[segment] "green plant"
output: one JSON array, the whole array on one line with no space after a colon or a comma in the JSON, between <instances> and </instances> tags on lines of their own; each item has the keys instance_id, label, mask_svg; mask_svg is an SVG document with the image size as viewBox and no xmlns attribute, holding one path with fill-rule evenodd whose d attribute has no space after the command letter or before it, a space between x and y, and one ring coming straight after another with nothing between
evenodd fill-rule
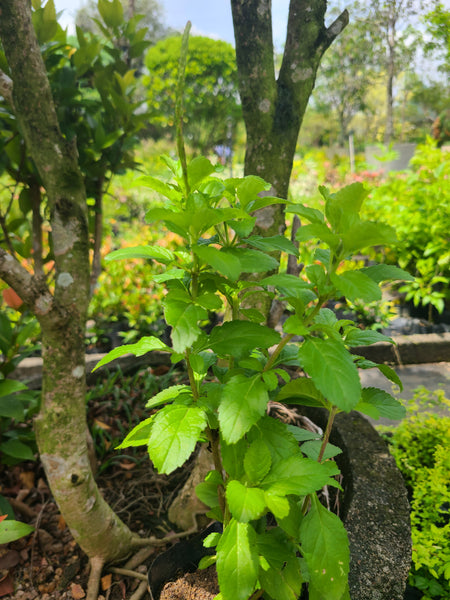
<instances>
[{"instance_id":1,"label":"green plant","mask_svg":"<svg viewBox=\"0 0 450 600\"><path fill-rule=\"evenodd\" d=\"M405 409L385 391L361 387L357 368L379 368L390 380L402 386L394 370L351 354L348 348L390 339L375 331L361 331L349 320L340 320L323 304L340 296L368 301L381 299L380 281L411 277L396 266L377 265L357 270L343 266L354 253L374 244L395 242L392 227L362 220L359 215L366 192L361 184L354 184L334 194L321 187L325 211L288 203L288 209L311 223L299 229L296 239L316 244L313 263L305 267L305 279L279 272L281 252L299 257L296 246L282 235L263 237L253 234L256 210L286 201L266 195L271 186L257 176L223 179L213 176L219 169L202 156L187 164L181 132L182 112L180 99L177 106L179 161L164 157L174 177L168 184L150 176L141 181L166 197L166 206L147 211L147 223L161 222L184 240L184 249L172 251L157 245L121 249L111 253L106 260L143 258L165 264L165 272L157 278L167 287L162 303L167 323L171 326L171 347L151 336L112 350L95 368L129 352L138 356L155 349L168 351L174 363L184 360L190 384L172 385L150 398L146 406L153 413L133 428L118 448L146 446L157 471L169 474L189 458L198 442L209 442L215 467L196 488L198 497L210 508L209 515L223 523L223 532L209 535L204 545L216 548L216 554L201 561L201 568L215 562L222 600L244 600L266 596L275 599L296 599L307 581L310 599L348 599L349 546L342 521L320 504L316 492L325 485L338 486L334 476L339 472L332 458L341 451L328 443L335 414L355 408L372 416L402 417ZM267 414L268 401L323 407L329 412L328 424L322 438L276 420ZM262 296L284 300L292 309L281 334L262 324L264 317L255 307ZM210 310L224 311L228 320L207 332L202 328ZM291 380L284 367L288 363L302 368L307 376ZM187 49L187 27L180 61L179 100ZM276 273L255 282L245 277L270 271ZM290 344L293 336L303 336L302 344ZM268 516L273 515L276 525L269 525ZM253 296L251 309L246 301Z\"/></svg>"},{"instance_id":2,"label":"green plant","mask_svg":"<svg viewBox=\"0 0 450 600\"><path fill-rule=\"evenodd\" d=\"M412 170L399 174L391 174L387 181L374 190L366 205L365 214L372 218L376 218L394 227L400 241L394 250L387 248L384 253L384 260L389 263L395 262L415 275L415 279L404 283L399 290L406 294L406 300L412 300L415 306L428 306L428 317L431 321L433 306L440 314L450 299L450 252L448 247L449 213L450 198L448 180L450 173L450 161L447 153L436 147L436 143L428 139L427 144L419 145L411 162Z\"/></svg>"},{"instance_id":3,"label":"green plant","mask_svg":"<svg viewBox=\"0 0 450 600\"><path fill-rule=\"evenodd\" d=\"M450 471L450 402L440 390L432 394L424 388L417 391L408 410L409 418L392 431L392 435L389 439L391 450L410 490L411 500L411 518L413 547L412 560L413 564L408 582L423 593L422 600L450 597L450 522L449 518L450 498L450 483L448 475ZM442 414L447 408L447 415L429 412L430 404L434 404L434 408L439 407Z\"/></svg>"},{"instance_id":4,"label":"green plant","mask_svg":"<svg viewBox=\"0 0 450 600\"><path fill-rule=\"evenodd\" d=\"M39 393L31 390L22 382L7 378L14 370L21 361L35 350L36 346L32 341L38 336L39 328L37 320L27 312L20 313L6 308L0 315L0 348L2 355L0 363L0 453L5 464L14 464L23 460L34 460L36 450L35 437L32 429L27 422L37 411L39 403Z\"/></svg>"},{"instance_id":5,"label":"green plant","mask_svg":"<svg viewBox=\"0 0 450 600\"><path fill-rule=\"evenodd\" d=\"M133 429L118 448L146 445L156 469L168 474L189 458L199 440L210 442L216 467L197 488L198 495L211 509L209 514L224 523L223 533L210 536L205 543L216 548L215 560L223 599L247 599L260 589L273 598L297 598L303 581L309 583L310 598L347 598L348 547L342 522L319 503L315 492L325 484L338 485L332 478L339 470L330 458L340 451L327 443L335 414L356 408L373 416L401 417L404 409L389 394L374 388L361 389L357 367L378 368L392 381L400 383L393 370L352 355L347 348L389 339L375 331L360 331L351 321L339 320L323 304L329 299L344 296L371 301L380 297L379 281L410 277L395 266L377 265L357 270L342 270L341 262L368 245L394 242L392 228L360 220L359 213L366 192L361 184L354 184L333 195L324 187L320 190L325 202L325 213L298 204L287 207L312 223L299 229L299 241L321 238L329 248L316 247L315 264L306 267L305 280L280 272L254 284L241 275L278 268L278 260L271 255L279 250L296 255L296 247L282 235L265 238L252 235L255 210L281 200L260 194L271 187L258 177L220 180L212 175L217 169L203 156L189 163L165 158L175 177L169 185L147 177L142 180L167 197L166 207L148 211L147 222L163 221L168 229L183 237L186 249L173 252L157 245L123 249L111 253L106 260L145 258L165 264L166 291L163 301L165 319L172 328L172 348L153 336L112 350L95 368L129 352L138 356L155 349L169 351L173 362L185 360L190 384L172 386L151 397L146 408L159 409ZM266 416L268 400L325 407L331 416L322 440L306 440L302 431ZM285 324L283 336L262 324L263 316L255 309L245 308L245 300L253 294L265 294L287 301L294 312ZM231 319L207 334L201 329L209 309L226 310ZM289 363L301 366L308 376L290 381L282 365ZM294 335L302 335L305 341L298 346L289 343ZM268 512L275 516L277 527L267 527Z\"/></svg>"},{"instance_id":6,"label":"green plant","mask_svg":"<svg viewBox=\"0 0 450 600\"><path fill-rule=\"evenodd\" d=\"M187 166L166 157L176 182L167 184L143 178L168 197L167 207L149 210L147 222L162 221L185 240L185 250L173 252L160 246L125 248L111 253L106 260L145 258L164 263L167 292L162 301L166 320L171 327L172 348L154 337L143 337L139 342L114 349L97 366L129 352L138 356L154 349L169 351L174 362L185 360L191 385L174 385L150 398L146 408L159 410L134 428L118 448L145 445L157 470L169 474L189 457L198 441L210 441L216 467L197 488L198 495L211 509L210 514L224 523L224 534L211 536L206 543L217 547L217 569L223 598L247 598L260 588L274 598L293 597L300 592L301 581L308 581L311 599L333 588L327 597L345 598L348 555L345 532L339 519L320 505L315 492L326 484L337 485L331 477L338 473L335 463L328 460L339 451L327 443L335 414L355 408L375 416L402 417L403 409L389 394L374 388L361 389L357 368L378 367L391 381L400 382L391 369L351 355L348 347L390 339L375 331L361 331L349 320L338 320L330 310L322 307L327 300L342 296L370 301L380 297L379 281L410 276L397 267L382 265L342 271L342 261L369 244L393 241L392 228L360 220L358 214L366 191L357 183L333 194L321 187L326 213L297 204L287 207L312 223L299 229L299 241L320 237L329 247L316 249L314 264L307 267L305 280L280 272L257 283L244 280L241 274L277 268L278 260L271 255L278 250L297 255L296 247L282 235L267 238L251 235L254 224L253 211L280 200L259 194L270 186L257 177L221 180L210 175L217 169L201 156ZM297 445L306 438L298 428L286 426L265 414L268 400L325 407L331 415L324 438ZM261 324L263 317L254 309L245 309L245 299L254 294L266 294L287 301L294 312L284 325L284 336ZM226 305L231 320L213 328L209 336L201 328L209 309L224 310ZM288 362L302 367L309 376L290 381L282 367ZM277 518L277 527L267 528L266 516L270 512ZM289 343L295 334L305 338L300 347ZM324 552L312 551L317 543ZM304 560L296 558L299 549Z\"/></svg>"}]
</instances>

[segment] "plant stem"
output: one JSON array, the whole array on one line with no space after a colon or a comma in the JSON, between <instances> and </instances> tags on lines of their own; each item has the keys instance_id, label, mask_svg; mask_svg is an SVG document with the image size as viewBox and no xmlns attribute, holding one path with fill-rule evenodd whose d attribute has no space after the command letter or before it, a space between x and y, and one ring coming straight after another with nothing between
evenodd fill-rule
<instances>
[{"instance_id":1,"label":"plant stem","mask_svg":"<svg viewBox=\"0 0 450 600\"><path fill-rule=\"evenodd\" d=\"M192 367L190 363L190 349L186 349L185 354L185 359L187 367L190 385L191 388L194 401L197 401L199 397L199 393L197 383L195 380L195 376Z\"/></svg>"},{"instance_id":2,"label":"plant stem","mask_svg":"<svg viewBox=\"0 0 450 600\"><path fill-rule=\"evenodd\" d=\"M178 71L175 113L176 125L177 149L181 164L186 196L188 196L190 192L190 188L188 178L186 154L185 150L183 134L183 101L185 81L185 74L187 59L189 37L189 33L191 26L191 22L188 21L185 28L182 39Z\"/></svg>"},{"instance_id":3,"label":"plant stem","mask_svg":"<svg viewBox=\"0 0 450 600\"><path fill-rule=\"evenodd\" d=\"M294 334L288 334L282 339L272 354L267 362L263 371L266 372L272 368L272 367L279 355L283 349L294 336Z\"/></svg>"},{"instance_id":4,"label":"plant stem","mask_svg":"<svg viewBox=\"0 0 450 600\"><path fill-rule=\"evenodd\" d=\"M338 408L335 406L333 406L330 412L325 432L323 438L318 458L318 462L321 463L326 447L327 443L328 443L332 428L335 417L338 412Z\"/></svg>"},{"instance_id":5,"label":"plant stem","mask_svg":"<svg viewBox=\"0 0 450 600\"><path fill-rule=\"evenodd\" d=\"M211 450L212 452L215 469L222 477L223 471L223 467L220 452L220 444L218 432L208 427L206 430L207 435L211 445ZM218 495L219 505L224 517L224 525L226 525L229 518L225 498L225 490L223 485L218 485Z\"/></svg>"}]
</instances>

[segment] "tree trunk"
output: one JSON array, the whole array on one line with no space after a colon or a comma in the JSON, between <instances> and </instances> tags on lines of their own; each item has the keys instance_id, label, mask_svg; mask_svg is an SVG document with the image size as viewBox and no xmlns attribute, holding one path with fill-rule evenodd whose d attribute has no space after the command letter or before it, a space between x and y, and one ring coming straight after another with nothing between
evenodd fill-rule
<instances>
[{"instance_id":1,"label":"tree trunk","mask_svg":"<svg viewBox=\"0 0 450 600\"><path fill-rule=\"evenodd\" d=\"M271 194L283 198L287 197L297 139L306 108L315 83L316 75L323 54L348 23L348 14L346 10L326 29L324 21L327 5L326 0L319 0L309 3L299 0L290 0L286 42L279 76L275 77L271 0L231 0L240 94L247 135L245 162L245 174L260 176L272 185ZM285 228L284 205L274 205L257 211L255 233L265 237L283 233ZM272 323L270 301L256 294L252 296L251 304L265 315L268 323ZM266 274L258 274L258 280Z\"/></svg>"},{"instance_id":2,"label":"tree trunk","mask_svg":"<svg viewBox=\"0 0 450 600\"><path fill-rule=\"evenodd\" d=\"M32 25L29 0L0 0L0 36L11 73L13 90L13 105L27 145L47 192L55 263L54 291L52 295L43 277L32 275L4 250L0 249L0 275L30 307L41 324L43 341L43 379L41 411L36 420L37 442L52 493L76 540L87 554L101 563L121 558L130 551L135 536L117 517L100 495L90 468L86 438L84 338L86 313L89 300L89 253L86 198L81 174L78 167L76 146L68 143L61 134L45 69Z\"/></svg>"},{"instance_id":3,"label":"tree trunk","mask_svg":"<svg viewBox=\"0 0 450 600\"><path fill-rule=\"evenodd\" d=\"M236 54L243 114L247 132L247 144L245 160L245 173L260 176L272 184L271 193L286 199L298 135L310 95L314 87L317 71L323 54L348 23L348 14L345 10L329 28L325 27L324 20L327 4L326 0L318 0L313 3L306 3L301 0L290 0L286 43L279 75L275 80L271 9L271 0L231 0L236 46ZM284 230L284 210L282 205L262 210L257 223L258 228L263 235L272 235Z\"/></svg>"}]
</instances>

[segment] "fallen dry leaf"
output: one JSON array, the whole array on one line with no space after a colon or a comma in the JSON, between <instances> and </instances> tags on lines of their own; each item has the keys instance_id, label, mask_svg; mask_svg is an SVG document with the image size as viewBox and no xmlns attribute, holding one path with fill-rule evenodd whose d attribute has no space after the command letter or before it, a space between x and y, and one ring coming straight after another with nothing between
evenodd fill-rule
<instances>
[{"instance_id":1,"label":"fallen dry leaf","mask_svg":"<svg viewBox=\"0 0 450 600\"><path fill-rule=\"evenodd\" d=\"M107 574L101 578L101 586L103 591L104 591L108 590L111 586L112 580L112 574Z\"/></svg>"},{"instance_id":2,"label":"fallen dry leaf","mask_svg":"<svg viewBox=\"0 0 450 600\"><path fill-rule=\"evenodd\" d=\"M34 489L35 479L35 474L31 471L24 471L20 473L19 477L25 487L30 491L33 487Z\"/></svg>"},{"instance_id":3,"label":"fallen dry leaf","mask_svg":"<svg viewBox=\"0 0 450 600\"><path fill-rule=\"evenodd\" d=\"M136 463L132 462L120 462L119 464L121 468L128 471L133 469L136 467Z\"/></svg>"},{"instance_id":4,"label":"fallen dry leaf","mask_svg":"<svg viewBox=\"0 0 450 600\"><path fill-rule=\"evenodd\" d=\"M85 593L82 587L78 584L72 583L71 586L71 592L74 599L75 600L80 600L85 597Z\"/></svg>"},{"instance_id":5,"label":"fallen dry leaf","mask_svg":"<svg viewBox=\"0 0 450 600\"><path fill-rule=\"evenodd\" d=\"M15 566L20 562L20 557L19 553L15 550L10 549L5 553L0 556L0 574L2 570L6 570L10 569Z\"/></svg>"},{"instance_id":6,"label":"fallen dry leaf","mask_svg":"<svg viewBox=\"0 0 450 600\"><path fill-rule=\"evenodd\" d=\"M14 589L13 580L10 574L7 574L5 578L3 578L0 582L0 597L6 596L14 593Z\"/></svg>"},{"instance_id":7,"label":"fallen dry leaf","mask_svg":"<svg viewBox=\"0 0 450 600\"><path fill-rule=\"evenodd\" d=\"M111 429L111 426L98 419L94 419L94 423L100 428L103 430L107 431Z\"/></svg>"},{"instance_id":8,"label":"fallen dry leaf","mask_svg":"<svg viewBox=\"0 0 450 600\"><path fill-rule=\"evenodd\" d=\"M62 531L66 528L66 524L65 520L62 515L59 515L58 520L58 526L57 524L58 529Z\"/></svg>"}]
</instances>

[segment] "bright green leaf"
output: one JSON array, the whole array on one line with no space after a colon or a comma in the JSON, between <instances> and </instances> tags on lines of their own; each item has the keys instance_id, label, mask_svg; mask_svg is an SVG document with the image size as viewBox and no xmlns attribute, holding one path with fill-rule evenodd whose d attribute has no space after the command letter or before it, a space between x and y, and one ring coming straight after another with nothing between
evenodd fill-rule
<instances>
[{"instance_id":1,"label":"bright green leaf","mask_svg":"<svg viewBox=\"0 0 450 600\"><path fill-rule=\"evenodd\" d=\"M270 451L265 442L261 439L257 439L251 443L244 457L244 469L249 481L253 484L257 484L266 476L270 469L272 463L272 459Z\"/></svg>"},{"instance_id":2,"label":"bright green leaf","mask_svg":"<svg viewBox=\"0 0 450 600\"><path fill-rule=\"evenodd\" d=\"M307 562L310 577L309 588L309 600L321 600L325 598L329 600L341 600L346 589L349 569L349 548L347 534L340 519L321 505L315 494L312 498L312 505L310 511L303 520L300 529L300 537L302 545L302 553Z\"/></svg>"},{"instance_id":3,"label":"bright green leaf","mask_svg":"<svg viewBox=\"0 0 450 600\"><path fill-rule=\"evenodd\" d=\"M258 420L262 417L265 412L269 398L266 386L261 380L260 374L249 378L244 375L236 375L227 382L223 389L222 396L219 408L219 420L223 437L227 443L233 444L242 438Z\"/></svg>"},{"instance_id":4,"label":"bright green leaf","mask_svg":"<svg viewBox=\"0 0 450 600\"><path fill-rule=\"evenodd\" d=\"M404 418L406 414L406 408L397 400L383 390L372 387L362 389L361 401L355 406L355 410L362 412L375 419L377 419L381 417L394 420L400 420Z\"/></svg>"},{"instance_id":5,"label":"bright green leaf","mask_svg":"<svg viewBox=\"0 0 450 600\"><path fill-rule=\"evenodd\" d=\"M33 532L34 528L24 523L13 520L7 519L0 522L0 545L9 543L27 535Z\"/></svg>"},{"instance_id":6,"label":"bright green leaf","mask_svg":"<svg viewBox=\"0 0 450 600\"><path fill-rule=\"evenodd\" d=\"M127 354L133 354L138 357L143 355L150 351L161 350L171 352L171 348L169 347L156 337L150 336L144 336L137 343L124 345L112 350L98 362L92 371L96 370L100 367L111 362L116 359Z\"/></svg>"},{"instance_id":7,"label":"bright green leaf","mask_svg":"<svg viewBox=\"0 0 450 600\"><path fill-rule=\"evenodd\" d=\"M333 283L344 296L353 302L360 299L369 302L375 301L381 299L381 290L378 285L370 277L359 270L347 271L339 275L335 274L331 274L330 276Z\"/></svg>"},{"instance_id":8,"label":"bright green leaf","mask_svg":"<svg viewBox=\"0 0 450 600\"><path fill-rule=\"evenodd\" d=\"M254 590L257 581L258 567L258 557L256 551L256 533L249 523L240 523L233 518L225 529L217 547L217 570L220 589L224 600L247 600Z\"/></svg>"},{"instance_id":9,"label":"bright green leaf","mask_svg":"<svg viewBox=\"0 0 450 600\"><path fill-rule=\"evenodd\" d=\"M299 357L301 365L310 376L316 387L330 403L347 412L353 409L360 399L361 386L357 369L350 354L341 343L331 339L325 340L318 338L310 338L303 343L299 351Z\"/></svg>"},{"instance_id":10,"label":"bright green leaf","mask_svg":"<svg viewBox=\"0 0 450 600\"><path fill-rule=\"evenodd\" d=\"M268 327L260 324L248 321L232 321L226 322L219 326L214 327L210 335L209 342L210 349L221 357L231 355L238 359L242 358L256 348L266 349L279 343L281 339L280 334Z\"/></svg>"},{"instance_id":11,"label":"bright green leaf","mask_svg":"<svg viewBox=\"0 0 450 600\"><path fill-rule=\"evenodd\" d=\"M148 446L150 457L159 472L167 474L183 464L193 451L207 423L204 412L195 406L169 405L161 409L154 418Z\"/></svg>"},{"instance_id":12,"label":"bright green leaf","mask_svg":"<svg viewBox=\"0 0 450 600\"><path fill-rule=\"evenodd\" d=\"M188 385L175 385L164 389L150 398L146 404L146 408L153 408L160 405L173 401L181 395L192 395L191 389Z\"/></svg>"},{"instance_id":13,"label":"bright green leaf","mask_svg":"<svg viewBox=\"0 0 450 600\"><path fill-rule=\"evenodd\" d=\"M148 259L153 259L164 264L167 264L175 260L175 256L169 249L158 246L139 246L137 247L129 247L120 249L112 252L107 255L105 260L107 261L125 259L141 258Z\"/></svg>"},{"instance_id":14,"label":"bright green leaf","mask_svg":"<svg viewBox=\"0 0 450 600\"><path fill-rule=\"evenodd\" d=\"M263 490L255 487L247 487L236 480L232 480L227 483L226 490L226 500L232 516L240 522L248 522L257 519L263 515L266 509L265 497Z\"/></svg>"}]
</instances>

